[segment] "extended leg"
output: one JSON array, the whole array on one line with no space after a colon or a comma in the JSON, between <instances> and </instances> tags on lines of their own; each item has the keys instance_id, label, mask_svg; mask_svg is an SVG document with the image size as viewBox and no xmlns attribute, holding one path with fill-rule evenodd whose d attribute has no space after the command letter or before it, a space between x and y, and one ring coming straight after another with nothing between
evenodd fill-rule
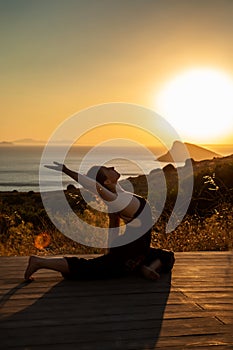
<instances>
[{"instance_id":1,"label":"extended leg","mask_svg":"<svg viewBox=\"0 0 233 350\"><path fill-rule=\"evenodd\" d=\"M57 271L65 275L69 273L69 269L68 264L65 258L46 258L34 256L31 256L29 259L28 265L24 276L25 280L29 280L31 278L32 274L39 270L40 269L48 269L52 270Z\"/></svg>"}]
</instances>

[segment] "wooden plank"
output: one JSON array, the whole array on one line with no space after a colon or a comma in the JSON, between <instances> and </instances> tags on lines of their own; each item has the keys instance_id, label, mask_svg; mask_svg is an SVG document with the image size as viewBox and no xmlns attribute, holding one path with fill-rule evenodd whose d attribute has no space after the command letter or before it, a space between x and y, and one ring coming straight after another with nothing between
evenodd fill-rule
<instances>
[{"instance_id":1,"label":"wooden plank","mask_svg":"<svg viewBox=\"0 0 233 350\"><path fill-rule=\"evenodd\" d=\"M67 325L65 324L53 326L44 325L30 328L26 330L20 327L16 328L4 329L4 337L1 342L4 346L23 346L25 343L25 337L30 336L30 341L34 344L39 344L43 345L53 343L55 339L57 344L64 343L76 343L77 346L83 343L88 342L97 344L106 341L116 341L119 339L130 342L134 342L138 340L151 341L157 342L159 332L161 337L166 337L168 333L170 337L182 338L190 337L191 338L200 337L204 340L206 336L212 336L212 342L221 339L226 339L226 344L227 342L226 334L223 326L217 325L217 322L210 322L209 328L207 325L203 328L203 324L193 322L185 323L181 322L174 327L174 322L169 327L165 322L160 333L161 325L159 321L156 322L151 320L147 322L138 322L138 321L110 323L76 323Z\"/></svg>"},{"instance_id":2,"label":"wooden plank","mask_svg":"<svg viewBox=\"0 0 233 350\"><path fill-rule=\"evenodd\" d=\"M28 257L0 257L0 296L1 318L0 349L7 349L80 349L87 350L106 349L171 349L176 350L189 349L208 350L213 349L224 350L233 349L232 329L233 325L233 281L232 277L233 257L232 252L197 252L193 253L176 253L176 262L172 275L172 285L168 276L163 276L160 281L156 282L147 281L136 277L104 281L87 281L79 282L63 281L57 272L40 271L36 275L36 281L30 284L21 283Z\"/></svg>"}]
</instances>

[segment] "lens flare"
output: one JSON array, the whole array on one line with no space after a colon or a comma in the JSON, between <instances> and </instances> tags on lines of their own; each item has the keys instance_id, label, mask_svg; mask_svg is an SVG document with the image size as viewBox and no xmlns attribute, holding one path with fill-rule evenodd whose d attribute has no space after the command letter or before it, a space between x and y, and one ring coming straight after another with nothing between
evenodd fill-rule
<instances>
[{"instance_id":1,"label":"lens flare","mask_svg":"<svg viewBox=\"0 0 233 350\"><path fill-rule=\"evenodd\" d=\"M35 239L34 246L38 249L42 250L46 248L50 243L51 242L51 238L49 234L45 232L38 234Z\"/></svg>"}]
</instances>

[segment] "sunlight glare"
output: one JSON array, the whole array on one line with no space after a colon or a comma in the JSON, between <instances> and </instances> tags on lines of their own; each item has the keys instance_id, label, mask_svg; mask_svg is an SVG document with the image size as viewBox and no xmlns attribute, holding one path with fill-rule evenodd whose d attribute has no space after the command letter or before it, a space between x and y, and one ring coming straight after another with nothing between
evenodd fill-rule
<instances>
[{"instance_id":1,"label":"sunlight glare","mask_svg":"<svg viewBox=\"0 0 233 350\"><path fill-rule=\"evenodd\" d=\"M220 137L223 137L233 130L233 81L230 76L225 73L216 70L208 69L193 69L177 76L174 79L167 83L158 95L156 101L156 111L168 120L181 136L190 141L200 142L215 141Z\"/></svg>"}]
</instances>

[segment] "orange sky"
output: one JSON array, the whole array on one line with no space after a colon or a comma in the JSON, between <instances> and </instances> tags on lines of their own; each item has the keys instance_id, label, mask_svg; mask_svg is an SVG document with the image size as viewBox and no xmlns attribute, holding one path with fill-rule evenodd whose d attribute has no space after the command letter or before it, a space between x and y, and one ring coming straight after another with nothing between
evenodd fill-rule
<instances>
[{"instance_id":1,"label":"orange sky","mask_svg":"<svg viewBox=\"0 0 233 350\"><path fill-rule=\"evenodd\" d=\"M141 0L59 1L53 0L46 2L24 0L0 1L1 67L0 141L24 138L47 140L58 125L71 115L82 109L98 104L112 102L124 102L142 105L146 107L156 109L155 100L163 85L174 75L197 66L221 70L233 77L233 2L225 0L175 0ZM233 143L231 139L232 129L226 134L216 141ZM141 141L150 144L150 137L140 135ZM103 131L108 138L115 133Z\"/></svg>"}]
</instances>

